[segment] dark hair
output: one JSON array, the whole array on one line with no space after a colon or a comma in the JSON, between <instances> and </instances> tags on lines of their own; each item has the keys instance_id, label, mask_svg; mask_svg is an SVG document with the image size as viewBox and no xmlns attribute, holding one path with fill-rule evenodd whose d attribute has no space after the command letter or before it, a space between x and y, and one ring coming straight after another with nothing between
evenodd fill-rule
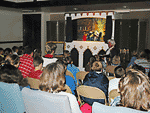
<instances>
[{"instance_id":1,"label":"dark hair","mask_svg":"<svg viewBox=\"0 0 150 113\"><path fill-rule=\"evenodd\" d=\"M125 73L125 71L123 67L122 66L118 66L114 69L115 77L117 78L121 78Z\"/></svg>"},{"instance_id":2,"label":"dark hair","mask_svg":"<svg viewBox=\"0 0 150 113\"><path fill-rule=\"evenodd\" d=\"M65 70L64 66L60 63L56 62L58 63L54 62L56 63L52 63L46 66L43 71L41 78L40 79L40 83L41 81L39 88L43 91L55 92L59 92L65 90L64 85L65 87L65 76L64 74Z\"/></svg>"},{"instance_id":3,"label":"dark hair","mask_svg":"<svg viewBox=\"0 0 150 113\"><path fill-rule=\"evenodd\" d=\"M69 63L70 65L72 61L71 57L67 57L63 59L64 64L67 66Z\"/></svg>"},{"instance_id":4,"label":"dark hair","mask_svg":"<svg viewBox=\"0 0 150 113\"><path fill-rule=\"evenodd\" d=\"M7 56L7 55L12 53L12 50L10 48L6 48L4 51L4 55Z\"/></svg>"},{"instance_id":5,"label":"dark hair","mask_svg":"<svg viewBox=\"0 0 150 113\"><path fill-rule=\"evenodd\" d=\"M15 66L15 65L19 64L20 59L18 55L16 55L10 54L12 55L7 55L7 57L5 59L5 64L10 64Z\"/></svg>"},{"instance_id":6,"label":"dark hair","mask_svg":"<svg viewBox=\"0 0 150 113\"><path fill-rule=\"evenodd\" d=\"M34 67L36 67L40 65L42 63L43 65L43 61L42 57L38 56L36 56L35 58L34 56L33 63Z\"/></svg>"},{"instance_id":7,"label":"dark hair","mask_svg":"<svg viewBox=\"0 0 150 113\"><path fill-rule=\"evenodd\" d=\"M139 70L143 72L144 74L145 72L145 68L139 65L135 64L132 66L132 69Z\"/></svg>"},{"instance_id":8,"label":"dark hair","mask_svg":"<svg viewBox=\"0 0 150 113\"><path fill-rule=\"evenodd\" d=\"M34 49L33 54L33 58L37 56L41 56L41 50L39 49Z\"/></svg>"},{"instance_id":9,"label":"dark hair","mask_svg":"<svg viewBox=\"0 0 150 113\"><path fill-rule=\"evenodd\" d=\"M64 50L63 52L69 54L69 51L68 50Z\"/></svg>"},{"instance_id":10,"label":"dark hair","mask_svg":"<svg viewBox=\"0 0 150 113\"><path fill-rule=\"evenodd\" d=\"M56 52L55 51L57 47L58 46L54 43L47 43L46 46L46 52L49 54L53 53L52 52L52 51Z\"/></svg>"},{"instance_id":11,"label":"dark hair","mask_svg":"<svg viewBox=\"0 0 150 113\"><path fill-rule=\"evenodd\" d=\"M19 49L18 48L17 46L13 46L12 48L13 52L17 52L15 51Z\"/></svg>"},{"instance_id":12,"label":"dark hair","mask_svg":"<svg viewBox=\"0 0 150 113\"><path fill-rule=\"evenodd\" d=\"M0 48L0 52L3 51L5 50L2 48Z\"/></svg>"},{"instance_id":13,"label":"dark hair","mask_svg":"<svg viewBox=\"0 0 150 113\"><path fill-rule=\"evenodd\" d=\"M14 65L5 64L5 65L1 67L0 72L0 80L1 82L10 83L17 83L18 85L23 86L23 87L28 85L28 82L26 78L23 78L22 74L21 74L20 70L13 66Z\"/></svg>"},{"instance_id":14,"label":"dark hair","mask_svg":"<svg viewBox=\"0 0 150 113\"><path fill-rule=\"evenodd\" d=\"M18 55L22 55L23 51L23 46L19 46L18 49Z\"/></svg>"},{"instance_id":15,"label":"dark hair","mask_svg":"<svg viewBox=\"0 0 150 113\"><path fill-rule=\"evenodd\" d=\"M144 110L148 111L150 108L150 81L148 77L140 71L137 71L133 69L131 69L127 72L126 76L122 77L119 82L119 87L121 99L120 103L121 101L122 106L131 108L139 110Z\"/></svg>"},{"instance_id":16,"label":"dark hair","mask_svg":"<svg viewBox=\"0 0 150 113\"><path fill-rule=\"evenodd\" d=\"M100 61L96 61L94 62L93 62L91 66L91 70L96 71L101 71L102 69L102 63Z\"/></svg>"},{"instance_id":17,"label":"dark hair","mask_svg":"<svg viewBox=\"0 0 150 113\"><path fill-rule=\"evenodd\" d=\"M28 46L26 46L26 48L25 46L23 50L24 54L31 54L33 51L32 47Z\"/></svg>"}]
</instances>

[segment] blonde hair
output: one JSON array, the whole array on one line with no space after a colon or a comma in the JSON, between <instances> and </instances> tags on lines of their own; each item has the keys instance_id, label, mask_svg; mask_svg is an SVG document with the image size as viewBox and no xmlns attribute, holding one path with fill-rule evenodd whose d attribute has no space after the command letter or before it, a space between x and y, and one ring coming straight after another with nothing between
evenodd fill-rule
<instances>
[{"instance_id":1,"label":"blonde hair","mask_svg":"<svg viewBox=\"0 0 150 113\"><path fill-rule=\"evenodd\" d=\"M150 108L150 81L149 79L143 72L134 70L135 69L132 69L128 71L125 77L121 78L120 82L119 83L119 87L121 99L121 103L124 107L128 107L139 110L149 110Z\"/></svg>"},{"instance_id":2,"label":"blonde hair","mask_svg":"<svg viewBox=\"0 0 150 113\"><path fill-rule=\"evenodd\" d=\"M39 88L43 91L48 91L52 93L53 92L59 92L65 90L64 85L65 87L65 74L64 76L65 69L63 65L64 64L62 64L58 62L56 63L52 63L46 66L43 71L42 75L40 79L40 84Z\"/></svg>"}]
</instances>

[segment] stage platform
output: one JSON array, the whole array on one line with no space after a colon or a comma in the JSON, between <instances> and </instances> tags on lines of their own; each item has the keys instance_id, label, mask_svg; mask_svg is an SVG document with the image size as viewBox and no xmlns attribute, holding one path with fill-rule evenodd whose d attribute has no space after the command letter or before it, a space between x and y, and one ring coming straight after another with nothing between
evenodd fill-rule
<instances>
[{"instance_id":1,"label":"stage platform","mask_svg":"<svg viewBox=\"0 0 150 113\"><path fill-rule=\"evenodd\" d=\"M76 49L78 53L78 68L82 71L84 71L83 61L85 61L83 55L84 57L84 55L87 50L91 50L89 51L93 54L91 55L95 55L97 54L102 50L106 51L108 48L108 44L104 43L106 42L94 41L73 41L71 42L66 42L65 46L65 50L67 50L71 53L73 49Z\"/></svg>"}]
</instances>

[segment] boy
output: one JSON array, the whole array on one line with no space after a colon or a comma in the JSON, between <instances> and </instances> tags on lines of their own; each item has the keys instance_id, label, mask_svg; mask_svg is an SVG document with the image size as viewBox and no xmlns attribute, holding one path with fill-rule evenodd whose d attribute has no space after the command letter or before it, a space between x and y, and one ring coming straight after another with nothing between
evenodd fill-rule
<instances>
[{"instance_id":1,"label":"boy","mask_svg":"<svg viewBox=\"0 0 150 113\"><path fill-rule=\"evenodd\" d=\"M28 77L35 78L36 79L40 79L40 77L43 71L42 70L43 66L42 68L43 63L43 59L39 56L36 56L33 60L33 62L35 69L32 70Z\"/></svg>"}]
</instances>

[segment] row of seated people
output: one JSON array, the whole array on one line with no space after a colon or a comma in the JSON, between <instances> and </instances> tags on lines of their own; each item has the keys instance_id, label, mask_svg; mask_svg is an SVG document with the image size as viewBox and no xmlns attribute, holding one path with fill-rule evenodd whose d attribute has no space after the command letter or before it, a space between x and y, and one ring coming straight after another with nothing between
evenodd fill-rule
<instances>
[{"instance_id":1,"label":"row of seated people","mask_svg":"<svg viewBox=\"0 0 150 113\"><path fill-rule=\"evenodd\" d=\"M18 59L20 59L19 63L16 67L18 66L18 70L19 68L22 73L19 75L24 76L19 78L19 80L14 80L17 79L13 76L11 76L11 74L16 75L12 72L8 74L7 73L13 68L6 69L7 71L2 71L2 70L6 70L3 68L7 68L11 65L12 65L16 64L10 61L13 59L9 60L10 56L5 58L6 63L10 63L7 65L2 66L1 71L2 72L1 80L2 82L13 83L17 83L21 86L20 90L25 93L29 92L33 95L39 93L34 90L40 91L39 94L42 91L45 91L47 93L42 92L42 94L46 96L49 93L51 93L63 95L67 95L69 98L72 113L73 112L77 112L75 113L81 112L77 103L77 101L76 96L79 100L80 95L78 90L81 84L85 85L88 86L96 87L104 92L107 102L103 99L99 99L95 100L96 99L90 99L86 97L81 96L81 101L80 101L82 104L82 101L89 104L91 106L92 106L94 102L105 103L110 101L108 101L109 87L109 81L107 77L103 72L102 74L103 68L102 63L99 61L94 61L91 65L91 69L89 73L87 74L83 80L83 83L80 83L76 75L80 72L72 63L73 63L69 56L63 59L63 62L59 61L53 61L53 54L50 54L55 52L55 49L52 49L53 47L56 48L56 46L52 44L45 47L47 47L47 53L49 53L42 58L38 56L34 57L35 58L30 57L30 62L33 61L33 70L30 72L23 70L27 68L26 65L30 68L30 63L26 63L22 61L24 56L26 59L30 55L27 51L29 48L25 52L29 54L24 54L23 56ZM21 81L23 80L27 81L26 80L31 77L38 79L39 79L40 83L38 87L38 89L34 88L31 88L31 90L27 89L22 87L27 86L27 82L26 81L26 85L21 85ZM70 82L71 80L70 75L69 78L70 78L69 82L67 79L67 74L65 77L64 74L66 68L68 71L72 72L72 82ZM72 94L69 94L65 92L65 82L69 84L71 84L70 87ZM50 62L45 65L43 70L38 73L37 70L41 70L42 64L44 64L43 59L45 63L45 58L47 62L50 58ZM148 98L146 97L148 101L145 103L148 103L148 106L141 107L140 110L147 110L148 112L149 106L149 96ZM124 71L123 68L119 67L114 70L121 72L121 74L125 72ZM131 106L123 105L123 102L119 104L126 107L131 107L135 109L140 109L135 107L137 106ZM26 101L26 111L29 107L29 105ZM7 75L9 75L12 77L14 77L12 81L10 77L9 80ZM134 75L134 70L130 75L133 73L133 76L140 73L136 72ZM147 95L147 92L149 95L149 89L146 89L147 87L145 89ZM123 74L124 76L121 75L122 78L127 76L127 74ZM148 83L147 85L149 86L149 80L146 79ZM38 76L34 77L34 73L38 74L36 75ZM128 99L123 100L128 102ZM77 91L78 97L76 94L76 89ZM33 72L32 77L30 74ZM119 90L120 88L118 87L118 83L117 86ZM143 73L141 74L145 77ZM25 112L29 112L31 111L27 111ZM74 94L75 96L71 95ZM124 96L124 95L125 94L121 95ZM122 100L119 101L122 102ZM4 75L3 72L5 73ZM25 98L24 101L26 100Z\"/></svg>"}]
</instances>

